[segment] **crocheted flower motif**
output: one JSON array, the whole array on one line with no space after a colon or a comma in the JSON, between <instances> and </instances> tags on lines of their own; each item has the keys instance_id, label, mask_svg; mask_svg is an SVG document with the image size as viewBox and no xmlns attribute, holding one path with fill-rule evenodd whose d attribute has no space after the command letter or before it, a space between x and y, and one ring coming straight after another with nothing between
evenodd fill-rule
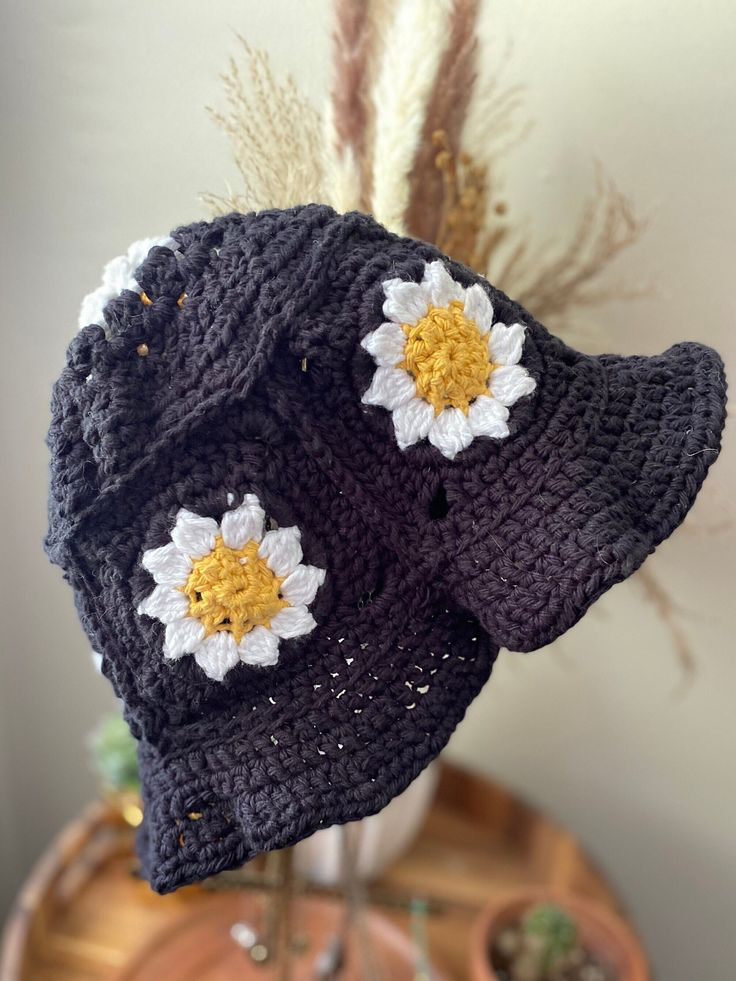
<instances>
[{"instance_id":1,"label":"crocheted flower motif","mask_svg":"<svg viewBox=\"0 0 736 981\"><path fill-rule=\"evenodd\" d=\"M163 246L174 251L180 247L169 235L138 240L132 243L125 254L112 259L104 266L101 285L84 297L81 306L78 325L80 329L90 324L105 325L104 310L108 302L119 295L125 289L140 293L140 286L133 273L141 266L154 246Z\"/></svg>"},{"instance_id":2,"label":"crocheted flower motif","mask_svg":"<svg viewBox=\"0 0 736 981\"><path fill-rule=\"evenodd\" d=\"M426 264L421 283L397 279L385 280L383 312L388 320L360 341L378 366L361 402L386 408L392 413L396 439L401 450L425 438L450 460L480 435L498 439L508 437L509 407L534 390L537 383L520 363L526 328L521 324L493 323L493 307L487 294L479 283L466 288L453 279L440 259Z\"/></svg>"},{"instance_id":3,"label":"crocheted flower motif","mask_svg":"<svg viewBox=\"0 0 736 981\"><path fill-rule=\"evenodd\" d=\"M169 544L144 551L142 563L157 584L152 593L138 606L137 613L158 619L166 625L163 655L172 660L190 653L209 678L219 681L239 662L261 667L277 664L280 641L308 634L317 624L308 609L325 577L325 570L301 563L300 530L293 526L264 532L264 512L256 496L248 493L240 506L225 513L220 523L180 508Z\"/></svg>"}]
</instances>

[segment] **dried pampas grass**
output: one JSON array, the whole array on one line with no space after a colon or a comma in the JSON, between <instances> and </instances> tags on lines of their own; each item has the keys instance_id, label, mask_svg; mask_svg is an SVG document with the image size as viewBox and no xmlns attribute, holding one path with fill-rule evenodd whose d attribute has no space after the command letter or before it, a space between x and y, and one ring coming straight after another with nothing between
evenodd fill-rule
<instances>
[{"instance_id":1,"label":"dried pampas grass","mask_svg":"<svg viewBox=\"0 0 736 981\"><path fill-rule=\"evenodd\" d=\"M280 82L274 75L267 54L250 46L242 36L237 35L245 60L245 74L234 57L230 59L229 68L222 76L227 106L225 113L206 107L214 122L229 137L235 163L242 182L242 189L236 192L229 188L225 196L207 192L200 196L213 214L220 214L235 210L244 212L277 206L288 207L308 201L323 200L325 195L320 114L301 94L290 76Z\"/></svg>"},{"instance_id":2,"label":"dried pampas grass","mask_svg":"<svg viewBox=\"0 0 736 981\"><path fill-rule=\"evenodd\" d=\"M529 246L526 237L513 248L502 265L487 273L507 292L533 313L535 317L549 324L560 323L574 309L593 306L614 299L630 299L642 295L644 291L621 283L598 285L602 274L619 254L639 240L645 226L634 210L630 201L598 164L596 171L595 189L585 204L580 218L568 236L568 243L560 248L550 244L536 249Z\"/></svg>"},{"instance_id":3,"label":"dried pampas grass","mask_svg":"<svg viewBox=\"0 0 736 981\"><path fill-rule=\"evenodd\" d=\"M513 221L504 193L504 167L530 128L523 109L524 88L507 82L510 52L480 51L478 24L479 0L333 0L333 76L330 95L321 114L300 94L291 78L277 80L264 52L253 49L239 36L245 68L232 58L224 79L226 111L208 110L230 140L242 187L225 195L206 194L202 197L212 212L244 211L325 200L339 210L364 209L392 230L435 242L442 251L478 271L520 301L533 315L569 336L577 312L607 300L637 297L642 291L603 279L615 259L638 241L645 227L630 202L599 164L595 185L562 243L534 244L533 231ZM692 673L693 654L666 589L648 568L639 573L640 584L668 632L686 676Z\"/></svg>"},{"instance_id":4,"label":"dried pampas grass","mask_svg":"<svg viewBox=\"0 0 736 981\"><path fill-rule=\"evenodd\" d=\"M372 95L374 122L371 210L376 219L390 229L400 234L407 232L406 217L410 199L410 177L422 134L428 106L445 49L451 0L403 0L396 8L393 19L387 31Z\"/></svg>"},{"instance_id":5,"label":"dried pampas grass","mask_svg":"<svg viewBox=\"0 0 736 981\"><path fill-rule=\"evenodd\" d=\"M333 80L325 114L325 162L326 184L331 190L331 203L340 212L368 208L371 183L371 148L373 105L368 97L375 72L375 54L379 47L382 19L389 17L386 4L356 3L352 0L334 0L335 25L333 33Z\"/></svg>"},{"instance_id":6,"label":"dried pampas grass","mask_svg":"<svg viewBox=\"0 0 736 981\"><path fill-rule=\"evenodd\" d=\"M438 148L459 147L467 110L477 75L477 36L476 31L479 0L454 0L451 12L447 41L428 102L420 139L409 176L410 196L406 214L407 229L413 236L439 244L442 223L445 176L441 169L434 165ZM440 142L437 134L443 134Z\"/></svg>"}]
</instances>

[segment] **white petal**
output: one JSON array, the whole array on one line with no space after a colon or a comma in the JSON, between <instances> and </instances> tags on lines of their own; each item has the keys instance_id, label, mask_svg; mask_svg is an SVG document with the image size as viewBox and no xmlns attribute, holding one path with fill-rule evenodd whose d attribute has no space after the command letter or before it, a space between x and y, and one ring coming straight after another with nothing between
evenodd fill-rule
<instances>
[{"instance_id":1,"label":"white petal","mask_svg":"<svg viewBox=\"0 0 736 981\"><path fill-rule=\"evenodd\" d=\"M156 583L172 586L184 585L191 571L192 565L190 558L181 552L173 542L158 548L150 549L144 552L141 562L144 568L151 573Z\"/></svg>"},{"instance_id":2,"label":"white petal","mask_svg":"<svg viewBox=\"0 0 736 981\"><path fill-rule=\"evenodd\" d=\"M265 559L270 569L278 577L290 575L300 563L302 558L302 549L300 543L300 530L296 527L286 527L267 532L260 546L258 553L260 557Z\"/></svg>"},{"instance_id":3,"label":"white petal","mask_svg":"<svg viewBox=\"0 0 736 981\"><path fill-rule=\"evenodd\" d=\"M282 584L281 591L284 598L293 606L308 604L313 601L317 591L324 581L326 575L325 570L310 565L298 565Z\"/></svg>"},{"instance_id":4,"label":"white petal","mask_svg":"<svg viewBox=\"0 0 736 981\"><path fill-rule=\"evenodd\" d=\"M443 410L432 422L428 436L430 442L441 451L446 458L452 459L472 442L473 436L467 417L459 408L450 407Z\"/></svg>"},{"instance_id":5,"label":"white petal","mask_svg":"<svg viewBox=\"0 0 736 981\"><path fill-rule=\"evenodd\" d=\"M492 396L505 405L510 406L524 396L529 395L536 387L536 383L526 370L519 365L510 365L496 368L491 374L488 384Z\"/></svg>"},{"instance_id":6,"label":"white petal","mask_svg":"<svg viewBox=\"0 0 736 981\"><path fill-rule=\"evenodd\" d=\"M415 395L416 386L413 378L409 373L401 369L385 367L380 367L376 370L371 384L362 397L362 402L366 404L381 406L391 410L406 402Z\"/></svg>"},{"instance_id":7,"label":"white petal","mask_svg":"<svg viewBox=\"0 0 736 981\"><path fill-rule=\"evenodd\" d=\"M464 312L467 317L475 322L482 334L486 334L491 328L493 317L493 307L487 293L479 283L475 283L465 292Z\"/></svg>"},{"instance_id":8,"label":"white petal","mask_svg":"<svg viewBox=\"0 0 736 981\"><path fill-rule=\"evenodd\" d=\"M177 659L188 653L194 653L204 640L205 629L201 621L192 617L185 617L167 624L165 635L165 641L163 651L165 657L171 659Z\"/></svg>"},{"instance_id":9,"label":"white petal","mask_svg":"<svg viewBox=\"0 0 736 981\"><path fill-rule=\"evenodd\" d=\"M404 449L425 438L428 434L435 415L434 408L422 398L413 398L393 411L392 416L397 442L400 448Z\"/></svg>"},{"instance_id":10,"label":"white petal","mask_svg":"<svg viewBox=\"0 0 736 981\"><path fill-rule=\"evenodd\" d=\"M306 634L312 631L317 623L304 605L291 607L287 607L279 611L270 621L270 627L275 636L287 639L292 638Z\"/></svg>"},{"instance_id":11,"label":"white petal","mask_svg":"<svg viewBox=\"0 0 736 981\"><path fill-rule=\"evenodd\" d=\"M264 511L255 495L249 494L244 497L243 504L234 510L228 511L223 515L221 522L221 531L224 544L233 549L240 549L250 540L260 541L263 533Z\"/></svg>"},{"instance_id":12,"label":"white petal","mask_svg":"<svg viewBox=\"0 0 736 981\"><path fill-rule=\"evenodd\" d=\"M383 283L386 299L383 305L383 312L386 317L398 324L407 323L413 324L426 315L430 301L429 293L424 285L398 279L392 279Z\"/></svg>"},{"instance_id":13,"label":"white petal","mask_svg":"<svg viewBox=\"0 0 736 981\"><path fill-rule=\"evenodd\" d=\"M215 538L219 530L216 521L210 517L202 517L183 508L178 512L175 526L171 533L172 540L179 550L194 558L202 557L212 551L215 545Z\"/></svg>"},{"instance_id":14,"label":"white petal","mask_svg":"<svg viewBox=\"0 0 736 981\"><path fill-rule=\"evenodd\" d=\"M103 312L105 307L109 301L115 294L103 286L84 296L81 305L78 320L78 327L81 329L90 324L96 324L103 326L105 323Z\"/></svg>"},{"instance_id":15,"label":"white petal","mask_svg":"<svg viewBox=\"0 0 736 981\"><path fill-rule=\"evenodd\" d=\"M507 423L509 410L496 399L486 396L479 396L470 406L468 414L468 420L473 436L488 436L496 438L506 438L509 434Z\"/></svg>"},{"instance_id":16,"label":"white petal","mask_svg":"<svg viewBox=\"0 0 736 981\"><path fill-rule=\"evenodd\" d=\"M194 653L195 660L209 678L218 681L222 681L229 670L237 664L240 659L237 646L231 631L218 631L206 638Z\"/></svg>"},{"instance_id":17,"label":"white petal","mask_svg":"<svg viewBox=\"0 0 736 981\"><path fill-rule=\"evenodd\" d=\"M137 612L159 620L164 623L169 623L186 615L189 609L189 601L185 594L179 590L167 585L158 585L149 596L144 599L137 608Z\"/></svg>"},{"instance_id":18,"label":"white petal","mask_svg":"<svg viewBox=\"0 0 736 981\"><path fill-rule=\"evenodd\" d=\"M131 244L125 255L118 256L110 260L103 269L101 286L83 298L79 319L80 329L92 323L104 325L103 311L109 300L118 295L124 289L139 291L139 286L133 274L146 258L151 248L156 245L165 246L174 250L178 247L178 243L168 236L139 240Z\"/></svg>"},{"instance_id":19,"label":"white petal","mask_svg":"<svg viewBox=\"0 0 736 981\"><path fill-rule=\"evenodd\" d=\"M365 336L361 342L361 346L371 354L378 365L383 366L393 366L402 361L405 353L406 335L400 326L396 323L384 323L374 331Z\"/></svg>"},{"instance_id":20,"label":"white petal","mask_svg":"<svg viewBox=\"0 0 736 981\"><path fill-rule=\"evenodd\" d=\"M498 365L508 365L517 364L520 360L524 341L525 327L518 323L508 326L502 323L497 323L492 328L489 343L489 353L492 362Z\"/></svg>"},{"instance_id":21,"label":"white petal","mask_svg":"<svg viewBox=\"0 0 736 981\"><path fill-rule=\"evenodd\" d=\"M453 300L463 300L465 291L463 287L452 278L441 260L435 260L425 267L423 282L429 291L432 303L439 307L445 307Z\"/></svg>"},{"instance_id":22,"label":"white petal","mask_svg":"<svg viewBox=\"0 0 736 981\"><path fill-rule=\"evenodd\" d=\"M272 631L262 626L257 626L248 633L244 635L238 648L240 660L247 664L262 667L276 664L279 656L279 639Z\"/></svg>"},{"instance_id":23,"label":"white petal","mask_svg":"<svg viewBox=\"0 0 736 981\"><path fill-rule=\"evenodd\" d=\"M115 257L106 264L103 271L103 286L107 288L112 295L118 295L123 289L137 292L140 288L139 283L134 277L133 272L146 258L147 252L132 265L127 255Z\"/></svg>"},{"instance_id":24,"label":"white petal","mask_svg":"<svg viewBox=\"0 0 736 981\"><path fill-rule=\"evenodd\" d=\"M134 241L128 248L125 258L131 278L133 274L137 269L146 259L151 249L155 246L159 246L168 248L174 251L178 248L178 244L174 239L169 236L157 236ZM103 273L104 280L109 282L109 277L105 277Z\"/></svg>"}]
</instances>

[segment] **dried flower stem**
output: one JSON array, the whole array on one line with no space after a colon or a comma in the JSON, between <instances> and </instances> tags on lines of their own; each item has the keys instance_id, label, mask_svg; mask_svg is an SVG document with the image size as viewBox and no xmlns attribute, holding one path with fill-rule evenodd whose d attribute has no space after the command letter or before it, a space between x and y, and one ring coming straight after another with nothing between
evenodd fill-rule
<instances>
[{"instance_id":1,"label":"dried flower stem","mask_svg":"<svg viewBox=\"0 0 736 981\"><path fill-rule=\"evenodd\" d=\"M370 52L370 40L368 6L351 0L334 0L335 26L333 34L333 80L330 99L327 103L325 149L327 184L332 189L333 205L341 212L360 208L365 199L365 182L368 171L365 146L367 105L365 100L366 76Z\"/></svg>"},{"instance_id":2,"label":"dried flower stem","mask_svg":"<svg viewBox=\"0 0 736 981\"><path fill-rule=\"evenodd\" d=\"M688 639L677 620L678 610L676 605L649 567L643 566L638 571L636 578L643 591L645 598L654 608L660 620L664 625L671 639L675 653L683 673L683 680L688 681L694 676L696 663L694 654Z\"/></svg>"},{"instance_id":3,"label":"dried flower stem","mask_svg":"<svg viewBox=\"0 0 736 981\"><path fill-rule=\"evenodd\" d=\"M454 0L450 16L448 38L427 106L420 140L409 177L410 197L406 217L406 226L411 235L439 244L442 211L444 174L435 166L436 146L436 133L443 132L445 148L459 146L467 109L476 80L478 0Z\"/></svg>"},{"instance_id":4,"label":"dried flower stem","mask_svg":"<svg viewBox=\"0 0 736 981\"><path fill-rule=\"evenodd\" d=\"M334 0L333 61L333 80L326 113L325 164L330 201L337 210L343 212L354 208L366 210L369 206L372 183L373 103L369 96L375 78L377 58L392 15L391 6L384 0Z\"/></svg>"},{"instance_id":5,"label":"dried flower stem","mask_svg":"<svg viewBox=\"0 0 736 981\"><path fill-rule=\"evenodd\" d=\"M589 199L567 245L555 256L545 258L545 249L532 251L524 240L512 250L505 263L495 273L495 280L505 291L509 292L538 318L550 323L572 309L594 305L613 298L633 298L642 292L619 284L604 288L594 288L593 284L616 257L639 239L645 225L635 214L630 202L598 165L595 192Z\"/></svg>"},{"instance_id":6,"label":"dried flower stem","mask_svg":"<svg viewBox=\"0 0 736 981\"><path fill-rule=\"evenodd\" d=\"M475 165L469 154L461 154L458 158L453 152L447 135L444 130L437 130L433 136L433 142L437 150L434 161L436 170L441 179L440 209L437 218L436 236L433 240L447 255L473 268L485 263L492 246L505 231L500 229L489 234L484 231L486 211L486 172L484 168Z\"/></svg>"},{"instance_id":7,"label":"dried flower stem","mask_svg":"<svg viewBox=\"0 0 736 981\"><path fill-rule=\"evenodd\" d=\"M245 78L235 58L230 59L228 71L221 76L224 85L227 108L225 113L206 107L215 123L229 138L244 190L235 194L230 188L225 196L205 193L200 196L215 214L233 210L248 211L277 206L286 207L323 198L323 180L321 120L316 110L299 92L293 78L287 77L283 82L276 79L266 52L252 48L242 36L236 35L245 53Z\"/></svg>"},{"instance_id":8,"label":"dried flower stem","mask_svg":"<svg viewBox=\"0 0 736 981\"><path fill-rule=\"evenodd\" d=\"M373 154L373 181L371 209L377 220L393 231L403 234L406 230L405 220L410 200L409 177L420 140L429 99L432 93L445 47L450 0L434 0L429 9L425 0L404 0L397 8L393 22L387 34L372 95L375 123Z\"/></svg>"},{"instance_id":9,"label":"dried flower stem","mask_svg":"<svg viewBox=\"0 0 736 981\"><path fill-rule=\"evenodd\" d=\"M641 295L640 289L597 285L613 260L638 240L644 229L630 202L598 165L596 185L566 246L533 245L527 232L509 223L507 202L502 197L502 163L530 129L523 112L523 88L503 81L509 49L500 58L484 57L483 64L493 64L493 76L478 78L478 0L343 0L334 0L333 85L324 118L300 93L292 79L277 80L266 55L237 36L245 55L245 73L232 58L224 79L226 111L208 110L217 126L228 136L242 184L241 191L201 196L214 213L289 206L310 201L327 201L340 210L355 208L368 211L389 228L431 241L447 254L482 273L547 323L567 320L576 309ZM668 631L686 677L694 671L694 655L677 619L677 607L653 573L644 567L637 579Z\"/></svg>"}]
</instances>

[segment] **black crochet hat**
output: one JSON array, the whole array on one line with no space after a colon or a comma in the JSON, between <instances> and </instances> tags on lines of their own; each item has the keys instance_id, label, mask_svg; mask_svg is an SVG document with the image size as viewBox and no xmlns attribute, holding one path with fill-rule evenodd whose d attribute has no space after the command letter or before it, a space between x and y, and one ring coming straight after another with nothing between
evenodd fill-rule
<instances>
[{"instance_id":1,"label":"black crochet hat","mask_svg":"<svg viewBox=\"0 0 736 981\"><path fill-rule=\"evenodd\" d=\"M684 518L719 448L726 393L719 355L698 344L679 344L658 357L583 356L567 347L499 291L428 244L391 235L369 217L314 206L226 217L177 229L166 239L143 241L106 267L103 285L84 301L82 323L53 396L49 553L72 584L83 625L139 741L145 816L139 844L145 873L156 890L168 891L297 840L324 826L357 819L379 810L437 755L488 676L499 646L533 651L569 628L607 588L629 575Z\"/></svg>"}]
</instances>

